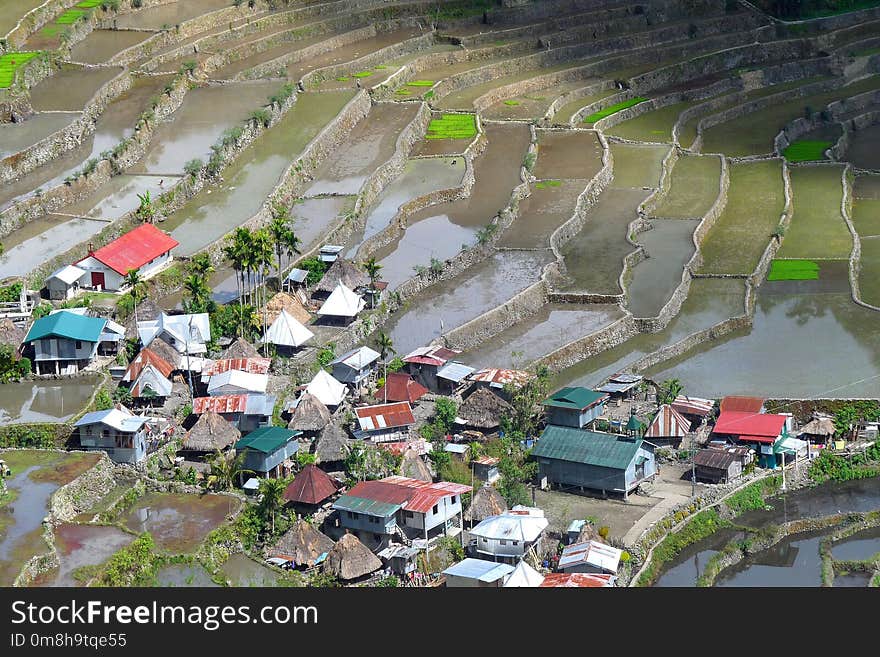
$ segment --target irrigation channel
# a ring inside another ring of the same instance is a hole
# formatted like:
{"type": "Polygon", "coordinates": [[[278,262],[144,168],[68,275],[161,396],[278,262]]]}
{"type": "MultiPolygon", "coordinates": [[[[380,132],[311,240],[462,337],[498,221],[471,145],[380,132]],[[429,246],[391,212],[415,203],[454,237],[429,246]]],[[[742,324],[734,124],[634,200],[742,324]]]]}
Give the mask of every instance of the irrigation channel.
{"type": "MultiPolygon", "coordinates": [[[[385,331],[401,354],[434,340],[463,350],[462,359],[475,366],[550,365],[559,384],[595,385],[618,370],[637,370],[655,379],[678,378],[690,393],[711,397],[742,392],[783,398],[880,396],[880,338],[876,328],[880,294],[880,188],[877,156],[880,57],[873,46],[880,20],[873,9],[795,29],[738,7],[670,2],[664,11],[618,0],[546,0],[522,10],[455,0],[445,14],[429,2],[234,3],[223,0],[178,1],[114,12],[97,9],[63,38],[63,14],[36,25],[9,17],[28,13],[38,3],[13,0],[0,25],[9,37],[11,81],[0,92],[0,187],[0,278],[22,277],[38,288],[53,271],[138,223],[145,194],[157,201],[156,224],[176,238],[181,261],[207,251],[217,265],[208,282],[218,303],[236,301],[238,281],[219,248],[234,228],[264,225],[279,205],[290,209],[302,253],[286,264],[293,267],[325,243],[340,244],[344,258],[377,260],[388,285],[384,303],[354,329],[322,326],[306,355],[332,341],[369,342],[374,331],[385,331]],[[814,263],[809,281],[785,275],[799,260],[814,263]],[[53,65],[21,64],[36,50],[52,53],[53,65]]],[[[3,396],[1,423],[68,419],[90,395],[92,384],[85,380],[12,384],[3,396]]],[[[156,299],[166,309],[180,308],[184,292],[171,284],[156,299]]],[[[194,576],[186,569],[168,572],[169,583],[194,576]]]]}

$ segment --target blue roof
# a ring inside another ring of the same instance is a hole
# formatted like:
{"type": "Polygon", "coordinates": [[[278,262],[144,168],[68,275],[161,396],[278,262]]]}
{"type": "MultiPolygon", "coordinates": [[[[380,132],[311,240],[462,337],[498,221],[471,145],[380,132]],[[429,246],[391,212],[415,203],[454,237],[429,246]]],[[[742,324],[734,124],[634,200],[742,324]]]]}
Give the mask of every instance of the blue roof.
{"type": "Polygon", "coordinates": [[[24,342],[30,342],[50,336],[95,343],[99,342],[101,334],[107,322],[105,318],[91,317],[67,311],[59,311],[36,320],[29,330],[24,342]]]}
{"type": "Polygon", "coordinates": [[[512,572],[515,568],[508,564],[492,562],[480,559],[471,558],[467,558],[462,561],[444,570],[442,574],[455,576],[487,582],[492,582],[512,572]]]}

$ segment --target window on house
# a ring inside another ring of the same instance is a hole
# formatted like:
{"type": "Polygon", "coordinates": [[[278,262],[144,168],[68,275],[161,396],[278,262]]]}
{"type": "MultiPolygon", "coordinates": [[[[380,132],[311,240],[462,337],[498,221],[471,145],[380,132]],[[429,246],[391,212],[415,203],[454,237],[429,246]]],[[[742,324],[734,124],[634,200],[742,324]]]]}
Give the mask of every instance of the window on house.
{"type": "Polygon", "coordinates": [[[379,523],[379,519],[377,517],[373,516],[369,516],[369,522],[373,524],[377,524],[379,523]]]}
{"type": "Polygon", "coordinates": [[[506,545],[507,543],[507,541],[503,539],[502,539],[499,541],[500,545],[506,545]]]}
{"type": "Polygon", "coordinates": [[[82,347],[82,342],[78,340],[76,341],[75,342],[75,348],[77,349],[81,349],[82,347]]]}
{"type": "Polygon", "coordinates": [[[518,541],[514,540],[515,541],[512,541],[513,546],[518,546],[518,541]]]}
{"type": "Polygon", "coordinates": [[[414,512],[410,511],[405,511],[405,513],[404,515],[406,519],[410,519],[414,518],[414,512]]]}
{"type": "Polygon", "coordinates": [[[347,517],[350,519],[356,519],[358,514],[353,512],[348,511],[347,513],[347,517]]]}
{"type": "Polygon", "coordinates": [[[456,495],[452,495],[450,499],[450,503],[454,505],[457,501],[457,497],[456,495]]]}
{"type": "Polygon", "coordinates": [[[438,506],[440,505],[434,505],[432,511],[433,514],[437,514],[439,511],[438,506]]]}

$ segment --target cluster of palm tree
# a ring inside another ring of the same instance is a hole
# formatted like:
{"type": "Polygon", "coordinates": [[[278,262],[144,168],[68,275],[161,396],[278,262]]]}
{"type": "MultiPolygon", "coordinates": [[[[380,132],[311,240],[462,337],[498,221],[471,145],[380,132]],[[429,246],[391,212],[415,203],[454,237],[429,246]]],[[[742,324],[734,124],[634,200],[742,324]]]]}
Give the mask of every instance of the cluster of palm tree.
{"type": "Polygon", "coordinates": [[[375,284],[379,279],[379,275],[383,267],[381,264],[377,263],[375,257],[371,257],[362,263],[362,265],[370,280],[371,286],[371,307],[375,307],[375,299],[376,295],[375,284]]]}
{"type": "Polygon", "coordinates": [[[135,324],[138,320],[137,315],[137,303],[146,296],[146,284],[136,269],[129,269],[123,279],[123,285],[128,288],[133,302],[135,324]]]}
{"type": "Polygon", "coordinates": [[[212,290],[208,283],[208,277],[216,270],[207,253],[201,253],[194,256],[187,266],[188,274],[184,281],[184,288],[187,295],[183,303],[184,311],[190,313],[212,312],[214,303],[211,298],[212,290]]]}

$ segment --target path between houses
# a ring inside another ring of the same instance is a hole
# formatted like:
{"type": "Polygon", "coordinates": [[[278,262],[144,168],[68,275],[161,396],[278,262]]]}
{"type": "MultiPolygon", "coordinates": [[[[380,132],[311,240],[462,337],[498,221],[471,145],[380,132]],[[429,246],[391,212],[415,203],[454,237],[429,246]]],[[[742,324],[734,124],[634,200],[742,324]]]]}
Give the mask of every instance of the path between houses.
{"type": "Polygon", "coordinates": [[[672,492],[668,492],[656,491],[656,495],[662,497],[661,501],[655,505],[637,521],[623,537],[623,543],[628,546],[634,544],[641,536],[644,531],[650,526],[661,519],[673,508],[692,499],[687,496],[672,492]]]}

